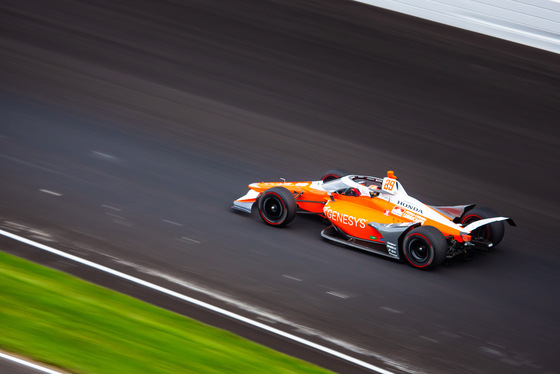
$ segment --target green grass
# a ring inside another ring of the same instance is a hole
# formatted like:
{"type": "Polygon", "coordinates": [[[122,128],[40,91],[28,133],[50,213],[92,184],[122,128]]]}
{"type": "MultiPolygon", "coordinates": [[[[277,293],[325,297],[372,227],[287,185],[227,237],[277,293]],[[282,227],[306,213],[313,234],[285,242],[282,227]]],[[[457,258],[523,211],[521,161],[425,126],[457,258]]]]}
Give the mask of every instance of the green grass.
{"type": "Polygon", "coordinates": [[[222,330],[214,328],[116,292],[86,282],[61,272],[46,268],[10,255],[0,252],[0,348],[76,373],[116,373],[120,374],[161,373],[328,373],[328,371],[269,349],[222,330]]]}

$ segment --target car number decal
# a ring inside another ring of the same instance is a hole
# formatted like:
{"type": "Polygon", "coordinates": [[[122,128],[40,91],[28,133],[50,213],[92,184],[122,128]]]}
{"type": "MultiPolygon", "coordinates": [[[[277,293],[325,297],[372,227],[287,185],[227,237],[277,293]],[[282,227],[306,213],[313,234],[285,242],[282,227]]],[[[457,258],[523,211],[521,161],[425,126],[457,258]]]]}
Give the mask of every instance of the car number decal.
{"type": "Polygon", "coordinates": [[[388,192],[393,193],[394,190],[396,185],[396,180],[389,178],[385,178],[382,188],[383,190],[388,192]]]}

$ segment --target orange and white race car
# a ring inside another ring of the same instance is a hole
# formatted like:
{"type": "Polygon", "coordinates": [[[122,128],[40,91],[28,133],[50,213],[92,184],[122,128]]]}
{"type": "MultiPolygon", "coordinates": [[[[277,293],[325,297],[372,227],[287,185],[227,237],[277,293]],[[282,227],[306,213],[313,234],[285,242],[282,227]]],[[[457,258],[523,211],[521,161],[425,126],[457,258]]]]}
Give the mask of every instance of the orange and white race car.
{"type": "Polygon", "coordinates": [[[429,206],[408,195],[392,170],[383,178],[359,175],[346,175],[341,171],[333,170],[326,173],[321,180],[298,182],[263,182],[250,184],[248,193],[234,201],[232,208],[250,213],[255,202],[262,220],[268,225],[280,227],[289,224],[298,212],[316,214],[326,219],[331,224],[321,232],[322,237],[335,242],[407,262],[414,267],[424,269],[432,268],[457,255],[470,255],[473,249],[488,249],[498,244],[504,236],[504,220],[515,227],[512,218],[500,217],[491,208],[477,207],[473,204],[452,206],[429,206]]]}

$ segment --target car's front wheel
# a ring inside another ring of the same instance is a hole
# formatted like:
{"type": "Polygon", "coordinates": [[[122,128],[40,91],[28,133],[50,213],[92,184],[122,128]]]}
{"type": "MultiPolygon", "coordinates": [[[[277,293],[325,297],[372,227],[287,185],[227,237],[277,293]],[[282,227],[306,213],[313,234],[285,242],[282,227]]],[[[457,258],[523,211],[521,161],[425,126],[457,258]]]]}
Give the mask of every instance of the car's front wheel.
{"type": "Polygon", "coordinates": [[[286,225],[294,219],[297,211],[297,204],[294,197],[290,191],[283,187],[273,187],[263,192],[258,200],[258,207],[259,213],[264,222],[272,226],[281,227],[286,225]]]}
{"type": "Polygon", "coordinates": [[[445,259],[447,248],[447,241],[441,232],[436,228],[432,226],[420,226],[407,233],[403,241],[403,253],[409,264],[416,268],[423,269],[427,269],[435,267],[441,264],[445,259]]]}

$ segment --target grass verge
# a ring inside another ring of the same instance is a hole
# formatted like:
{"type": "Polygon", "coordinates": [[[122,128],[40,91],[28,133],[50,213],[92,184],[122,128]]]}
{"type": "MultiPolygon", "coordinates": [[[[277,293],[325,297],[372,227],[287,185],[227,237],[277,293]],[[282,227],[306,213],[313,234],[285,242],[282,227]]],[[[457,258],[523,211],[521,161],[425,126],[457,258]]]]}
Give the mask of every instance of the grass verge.
{"type": "Polygon", "coordinates": [[[0,348],[76,373],[120,373],[175,373],[328,373],[328,371],[305,362],[282,354],[225,331],[217,329],[119,293],[86,282],[64,273],[40,266],[0,251],[0,348]]]}

